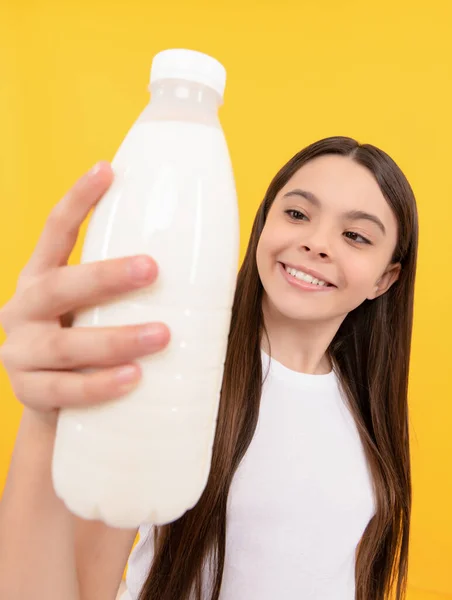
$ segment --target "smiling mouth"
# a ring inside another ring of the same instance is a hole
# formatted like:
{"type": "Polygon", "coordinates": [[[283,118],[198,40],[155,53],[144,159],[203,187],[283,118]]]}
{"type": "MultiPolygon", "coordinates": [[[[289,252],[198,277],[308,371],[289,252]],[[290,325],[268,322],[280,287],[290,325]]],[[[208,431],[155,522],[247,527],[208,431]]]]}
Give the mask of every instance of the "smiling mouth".
{"type": "Polygon", "coordinates": [[[312,285],[322,287],[328,287],[332,288],[337,287],[329,282],[324,280],[318,279],[304,272],[288,266],[280,262],[281,265],[288,274],[298,280],[303,281],[312,285]]]}

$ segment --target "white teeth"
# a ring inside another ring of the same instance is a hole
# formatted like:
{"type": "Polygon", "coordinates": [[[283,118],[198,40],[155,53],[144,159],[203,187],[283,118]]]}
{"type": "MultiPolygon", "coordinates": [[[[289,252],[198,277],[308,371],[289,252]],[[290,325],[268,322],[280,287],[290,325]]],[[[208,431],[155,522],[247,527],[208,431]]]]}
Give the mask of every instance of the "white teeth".
{"type": "Polygon", "coordinates": [[[322,286],[327,286],[327,283],[325,281],[317,279],[307,274],[290,267],[285,267],[286,271],[291,275],[300,280],[302,280],[315,285],[322,286]]]}

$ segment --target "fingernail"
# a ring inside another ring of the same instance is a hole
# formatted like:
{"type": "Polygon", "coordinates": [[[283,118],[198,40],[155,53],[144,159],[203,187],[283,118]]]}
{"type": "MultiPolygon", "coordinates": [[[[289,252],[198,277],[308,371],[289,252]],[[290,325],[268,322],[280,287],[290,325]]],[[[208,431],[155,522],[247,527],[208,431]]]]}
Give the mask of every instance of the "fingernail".
{"type": "Polygon", "coordinates": [[[102,162],[98,162],[91,168],[88,174],[93,177],[94,176],[96,176],[100,171],[102,166],[102,162]]]}
{"type": "Polygon", "coordinates": [[[148,348],[154,348],[160,346],[166,337],[167,333],[166,328],[162,324],[158,323],[150,323],[141,328],[138,337],[140,343],[143,347],[148,348]]]}
{"type": "Polygon", "coordinates": [[[145,256],[141,256],[133,259],[130,264],[129,267],[132,277],[135,279],[143,281],[143,280],[147,280],[151,272],[152,266],[152,262],[150,258],[145,256]]]}
{"type": "Polygon", "coordinates": [[[136,366],[128,365],[130,366],[125,366],[118,369],[115,374],[115,378],[118,383],[125,384],[130,383],[137,379],[138,375],[138,370],[136,366]]]}

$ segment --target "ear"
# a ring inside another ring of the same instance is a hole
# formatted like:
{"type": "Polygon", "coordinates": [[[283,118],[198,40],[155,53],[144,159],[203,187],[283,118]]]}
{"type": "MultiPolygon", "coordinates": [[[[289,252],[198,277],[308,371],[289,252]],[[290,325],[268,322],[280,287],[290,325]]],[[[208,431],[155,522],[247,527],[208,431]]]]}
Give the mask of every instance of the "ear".
{"type": "Polygon", "coordinates": [[[369,300],[373,300],[387,292],[390,288],[399,278],[401,270],[401,263],[391,263],[388,267],[384,273],[379,279],[376,283],[372,292],[368,297],[369,300]]]}

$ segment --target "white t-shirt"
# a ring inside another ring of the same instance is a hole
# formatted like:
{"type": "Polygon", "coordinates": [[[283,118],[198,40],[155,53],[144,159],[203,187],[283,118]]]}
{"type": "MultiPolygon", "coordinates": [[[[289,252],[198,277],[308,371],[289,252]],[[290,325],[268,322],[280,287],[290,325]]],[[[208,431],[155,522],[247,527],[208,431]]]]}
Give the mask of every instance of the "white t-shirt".
{"type": "MultiPolygon", "coordinates": [[[[269,364],[270,370],[263,387],[258,425],[252,441],[234,477],[228,499],[226,555],[220,599],[225,600],[355,600],[355,550],[369,521],[375,513],[375,501],[370,472],[354,420],[342,397],[335,373],[312,375],[294,372],[262,352],[264,375],[269,364]]],[[[153,527],[146,525],[140,528],[140,540],[130,556],[127,579],[128,595],[123,597],[136,600],[150,570],[153,554],[153,527]]]]}

